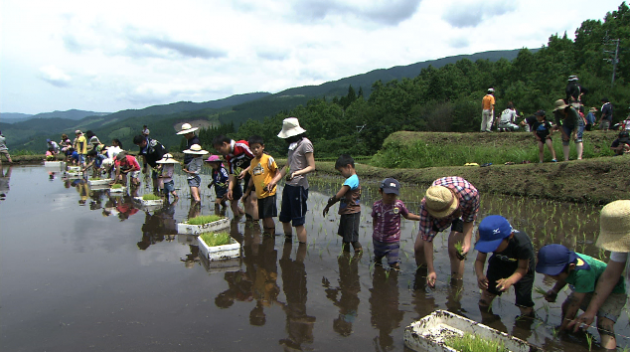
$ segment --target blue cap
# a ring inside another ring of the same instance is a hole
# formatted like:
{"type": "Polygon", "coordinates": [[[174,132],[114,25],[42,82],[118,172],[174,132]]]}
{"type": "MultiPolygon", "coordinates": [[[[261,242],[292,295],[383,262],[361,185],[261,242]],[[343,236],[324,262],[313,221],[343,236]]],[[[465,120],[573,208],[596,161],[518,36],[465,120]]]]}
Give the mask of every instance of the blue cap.
{"type": "Polygon", "coordinates": [[[495,251],[503,240],[511,235],[513,231],[512,227],[507,219],[499,215],[491,215],[484,218],[479,225],[479,239],[475,245],[475,249],[482,253],[486,253],[495,251]]]}
{"type": "Polygon", "coordinates": [[[536,268],[536,272],[552,276],[555,276],[560,274],[568,264],[573,263],[577,261],[577,256],[575,252],[571,251],[565,246],[558,244],[551,244],[541,248],[538,253],[538,259],[536,268]]]}
{"type": "Polygon", "coordinates": [[[48,144],[51,140],[50,139],[46,139],[46,141],[48,144]]]}
{"type": "Polygon", "coordinates": [[[394,194],[399,195],[400,185],[398,181],[396,179],[392,178],[386,178],[381,182],[380,189],[382,189],[385,194],[394,194]]]}

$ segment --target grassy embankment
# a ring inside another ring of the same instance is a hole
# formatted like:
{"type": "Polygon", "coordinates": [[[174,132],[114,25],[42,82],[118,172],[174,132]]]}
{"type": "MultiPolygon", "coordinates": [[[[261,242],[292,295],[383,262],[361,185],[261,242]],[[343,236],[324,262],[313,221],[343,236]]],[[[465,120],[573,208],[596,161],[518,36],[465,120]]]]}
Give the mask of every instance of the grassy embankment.
{"type": "MultiPolygon", "coordinates": [[[[435,179],[446,176],[460,176],[468,180],[482,192],[549,199],[553,200],[595,204],[604,204],[617,199],[630,199],[630,156],[614,157],[599,155],[610,155],[608,148],[617,133],[591,132],[585,134],[584,140],[586,160],[537,164],[537,148],[530,133],[443,133],[397,132],[388,137],[379,153],[375,155],[370,164],[386,166],[380,167],[364,164],[357,164],[356,169],[359,177],[379,179],[393,177],[401,181],[426,186],[431,184],[435,179]],[[487,167],[459,166],[468,162],[486,163],[491,161],[494,165],[487,167]],[[531,159],[533,154],[534,159],[531,164],[503,165],[506,161],[518,162],[531,159]],[[423,167],[423,165],[435,165],[440,167],[423,167]]],[[[317,162],[317,172],[337,174],[333,162],[317,162]]],[[[560,145],[555,147],[558,158],[562,159],[562,149],[560,145]]],[[[560,136],[554,135],[554,143],[559,144],[560,136]]],[[[575,160],[574,149],[571,157],[575,160]]]]}

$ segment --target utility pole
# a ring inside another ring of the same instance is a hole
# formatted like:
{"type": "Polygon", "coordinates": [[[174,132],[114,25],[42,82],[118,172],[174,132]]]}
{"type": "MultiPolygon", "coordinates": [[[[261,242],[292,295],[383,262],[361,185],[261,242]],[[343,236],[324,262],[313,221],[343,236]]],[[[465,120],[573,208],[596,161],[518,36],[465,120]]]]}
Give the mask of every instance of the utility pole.
{"type": "Polygon", "coordinates": [[[613,67],[611,86],[613,88],[615,79],[616,71],[616,67],[619,62],[619,52],[620,48],[619,44],[621,39],[609,39],[607,32],[602,43],[605,45],[614,45],[614,50],[603,50],[604,54],[610,54],[611,58],[604,58],[604,62],[605,61],[612,63],[613,67]]]}

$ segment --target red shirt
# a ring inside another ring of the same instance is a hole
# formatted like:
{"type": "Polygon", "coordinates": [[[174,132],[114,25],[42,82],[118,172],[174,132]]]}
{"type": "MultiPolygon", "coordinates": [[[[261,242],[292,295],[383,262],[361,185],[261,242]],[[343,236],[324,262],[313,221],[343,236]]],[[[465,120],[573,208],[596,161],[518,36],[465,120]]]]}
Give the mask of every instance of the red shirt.
{"type": "Polygon", "coordinates": [[[230,173],[237,175],[243,170],[249,167],[252,159],[254,159],[254,156],[250,149],[247,141],[243,140],[236,141],[232,140],[230,144],[231,153],[230,153],[224,157],[228,163],[230,173]]]}
{"type": "Polygon", "coordinates": [[[140,166],[137,160],[134,156],[129,155],[125,155],[124,159],[120,161],[116,159],[115,164],[116,168],[120,167],[122,169],[120,170],[140,171],[140,166]]]}

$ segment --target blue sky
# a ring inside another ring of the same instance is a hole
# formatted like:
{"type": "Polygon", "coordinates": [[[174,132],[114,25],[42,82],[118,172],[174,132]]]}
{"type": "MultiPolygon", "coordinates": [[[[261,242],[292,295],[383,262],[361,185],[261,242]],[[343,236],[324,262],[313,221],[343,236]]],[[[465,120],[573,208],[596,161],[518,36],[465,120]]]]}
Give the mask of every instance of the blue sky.
{"type": "Polygon", "coordinates": [[[249,92],[265,91],[274,93],[290,87],[317,84],[373,70],[449,56],[493,50],[542,47],[552,33],[567,33],[570,37],[584,20],[602,18],[621,4],[621,0],[528,1],[370,0],[243,0],[221,1],[184,0],[174,1],[145,0],[96,2],[92,1],[4,0],[0,4],[0,112],[36,113],[57,110],[77,109],[110,112],[178,101],[206,101],[249,92]]]}

